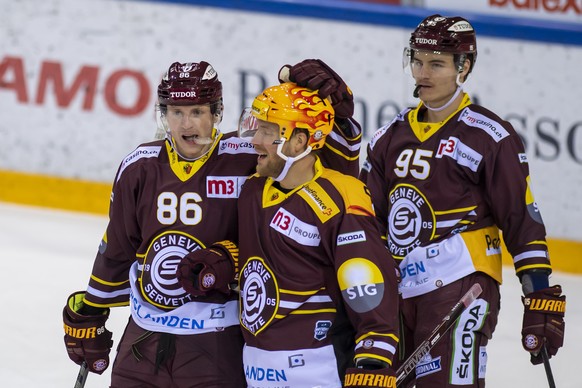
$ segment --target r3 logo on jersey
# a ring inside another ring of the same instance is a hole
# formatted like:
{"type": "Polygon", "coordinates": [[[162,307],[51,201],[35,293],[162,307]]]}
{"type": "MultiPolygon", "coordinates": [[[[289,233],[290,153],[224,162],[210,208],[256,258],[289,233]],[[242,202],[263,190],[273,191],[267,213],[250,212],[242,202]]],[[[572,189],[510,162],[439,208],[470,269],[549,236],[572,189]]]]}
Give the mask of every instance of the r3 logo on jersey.
{"type": "Polygon", "coordinates": [[[179,284],[176,275],[177,267],[183,257],[188,253],[199,249],[203,249],[204,245],[194,238],[186,233],[177,231],[167,231],[155,237],[150,244],[144,258],[141,275],[141,292],[145,299],[152,304],[160,308],[167,309],[173,309],[183,305],[191,300],[192,296],[183,289],[179,284]]]}

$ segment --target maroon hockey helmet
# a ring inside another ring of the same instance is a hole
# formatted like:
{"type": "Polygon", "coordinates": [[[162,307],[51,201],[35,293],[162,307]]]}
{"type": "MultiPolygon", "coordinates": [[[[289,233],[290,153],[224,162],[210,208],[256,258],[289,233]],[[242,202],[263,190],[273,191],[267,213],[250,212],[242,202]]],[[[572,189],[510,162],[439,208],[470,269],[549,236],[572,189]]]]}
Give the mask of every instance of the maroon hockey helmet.
{"type": "Polygon", "coordinates": [[[198,105],[209,104],[213,107],[221,107],[222,103],[222,85],[218,78],[217,73],[209,63],[203,61],[199,62],[182,63],[176,62],[172,64],[158,86],[158,101],[160,105],[198,105]]]}
{"type": "Polygon", "coordinates": [[[410,49],[430,51],[463,55],[471,60],[471,69],[475,62],[477,54],[476,34],[471,24],[465,19],[458,16],[446,17],[436,14],[428,17],[423,20],[412,33],[409,41],[410,49]]]}

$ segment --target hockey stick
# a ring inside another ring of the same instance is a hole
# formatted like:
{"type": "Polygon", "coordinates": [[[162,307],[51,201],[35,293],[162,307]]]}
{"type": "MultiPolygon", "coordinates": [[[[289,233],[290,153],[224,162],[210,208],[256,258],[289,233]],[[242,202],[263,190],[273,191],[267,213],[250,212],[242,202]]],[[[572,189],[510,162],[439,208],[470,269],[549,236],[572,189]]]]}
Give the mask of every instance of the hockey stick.
{"type": "Polygon", "coordinates": [[[554,379],[549,360],[549,357],[547,351],[546,345],[544,344],[541,349],[541,354],[547,378],[549,385],[550,388],[556,388],[555,382],[554,379]]]}
{"type": "Polygon", "coordinates": [[[88,373],[88,367],[86,361],[83,361],[83,362],[80,367],[74,387],[75,388],[83,388],[85,385],[86,380],[88,373]]]}
{"type": "Polygon", "coordinates": [[[397,387],[401,384],[410,373],[415,369],[417,364],[436,344],[454,324],[460,316],[463,311],[481,294],[482,290],[481,286],[476,282],[467,292],[453,307],[427,339],[423,341],[398,369],[396,373],[397,378],[396,383],[397,387]]]}

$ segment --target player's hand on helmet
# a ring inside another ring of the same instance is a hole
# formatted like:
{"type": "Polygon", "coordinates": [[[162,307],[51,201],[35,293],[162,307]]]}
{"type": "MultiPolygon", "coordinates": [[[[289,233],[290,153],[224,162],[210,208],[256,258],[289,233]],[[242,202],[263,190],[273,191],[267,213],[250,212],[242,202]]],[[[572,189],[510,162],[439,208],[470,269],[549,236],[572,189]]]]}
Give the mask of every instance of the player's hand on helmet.
{"type": "Polygon", "coordinates": [[[543,362],[540,352],[541,348],[545,345],[550,357],[556,354],[559,348],[563,346],[564,332],[565,326],[564,319],[566,303],[566,296],[562,294],[561,286],[556,285],[551,287],[546,288],[526,294],[522,299],[524,307],[524,311],[522,331],[522,344],[525,350],[531,353],[531,362],[535,365],[543,362]]]}
{"type": "Polygon", "coordinates": [[[201,249],[190,253],[183,257],[178,266],[176,275],[181,286],[189,293],[195,297],[208,295],[209,291],[218,291],[225,294],[229,294],[233,288],[237,281],[238,255],[238,249],[235,244],[229,241],[222,241],[214,244],[205,249],[201,249]]]}
{"type": "Polygon", "coordinates": [[[396,375],[394,370],[389,367],[387,363],[378,360],[370,359],[363,359],[358,362],[356,367],[346,369],[344,383],[344,387],[357,388],[385,387],[396,388],[396,375]]]}
{"type": "Polygon", "coordinates": [[[105,323],[109,315],[109,309],[101,308],[97,308],[85,305],[83,301],[85,292],[76,292],[69,296],[67,303],[63,310],[63,318],[65,335],[64,340],[69,357],[72,361],[79,365],[85,360],[89,370],[94,373],[101,374],[106,370],[109,365],[109,354],[113,344],[112,337],[112,333],[105,328],[105,323]]]}
{"type": "Polygon", "coordinates": [[[343,119],[352,118],[354,111],[353,93],[342,78],[332,69],[320,59],[307,59],[294,65],[284,65],[279,71],[279,78],[280,82],[294,82],[301,86],[314,90],[318,90],[318,94],[323,98],[329,97],[332,103],[335,113],[336,118],[343,119]]]}

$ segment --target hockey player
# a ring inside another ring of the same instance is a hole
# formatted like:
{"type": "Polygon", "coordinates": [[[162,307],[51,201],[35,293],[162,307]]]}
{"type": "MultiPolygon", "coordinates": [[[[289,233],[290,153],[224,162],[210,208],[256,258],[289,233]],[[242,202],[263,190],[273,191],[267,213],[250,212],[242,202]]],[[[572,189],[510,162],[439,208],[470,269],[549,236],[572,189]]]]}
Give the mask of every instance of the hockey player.
{"type": "MultiPolygon", "coordinates": [[[[171,65],[158,87],[158,119],[166,134],[166,139],[140,145],[122,161],[115,178],[111,198],[109,223],[96,257],[87,290],[71,294],[63,311],[66,347],[70,358],[77,363],[87,362],[90,371],[101,374],[108,367],[112,334],[104,327],[111,307],[130,305],[131,316],[119,345],[112,372],[111,387],[202,387],[239,388],[245,385],[242,364],[243,340],[239,324],[238,297],[228,284],[211,292],[201,292],[212,281],[206,277],[203,284],[186,283],[187,290],[183,287],[175,270],[183,256],[211,246],[236,263],[237,247],[228,240],[237,241],[237,200],[242,184],[255,170],[257,155],[251,143],[235,136],[236,132],[224,135],[216,128],[222,117],[222,85],[213,67],[208,62],[176,63],[171,65]]],[[[337,148],[324,150],[329,162],[351,171],[357,171],[359,135],[357,123],[345,116],[341,130],[336,126],[337,148]],[[352,130],[357,136],[346,137],[352,130]]]]}
{"type": "MultiPolygon", "coordinates": [[[[289,82],[267,89],[253,101],[250,118],[241,121],[240,134],[253,135],[252,142],[258,152],[257,173],[246,182],[239,197],[240,297],[241,322],[246,343],[244,350],[244,370],[248,387],[341,387],[343,379],[346,387],[395,387],[395,378],[391,366],[398,338],[398,303],[395,267],[381,239],[368,192],[360,180],[323,167],[318,155],[334,125],[334,108],[313,90],[289,82]]],[[[224,280],[219,282],[217,274],[215,286],[224,287],[224,280]]],[[[231,264],[226,260],[221,260],[220,265],[231,264]]]]}
{"type": "Polygon", "coordinates": [[[413,95],[420,98],[418,107],[401,111],[394,120],[377,131],[368,145],[367,156],[360,177],[369,186],[376,211],[386,237],[387,247],[400,266],[402,280],[400,284],[403,339],[400,344],[407,355],[425,338],[460,297],[476,282],[484,289],[482,295],[461,317],[457,324],[417,366],[414,384],[419,388],[461,386],[484,387],[487,356],[486,347],[496,326],[500,305],[499,285],[502,273],[500,229],[510,254],[525,294],[522,341],[534,364],[542,362],[541,353],[545,347],[552,356],[563,345],[565,300],[560,286],[549,287],[550,263],[542,218],[533,197],[527,158],[521,141],[512,126],[484,107],[474,104],[463,90],[463,85],[474,66],[477,55],[476,36],[472,25],[464,18],[433,15],[422,21],[411,35],[410,46],[404,53],[416,85],[413,95]]]}

